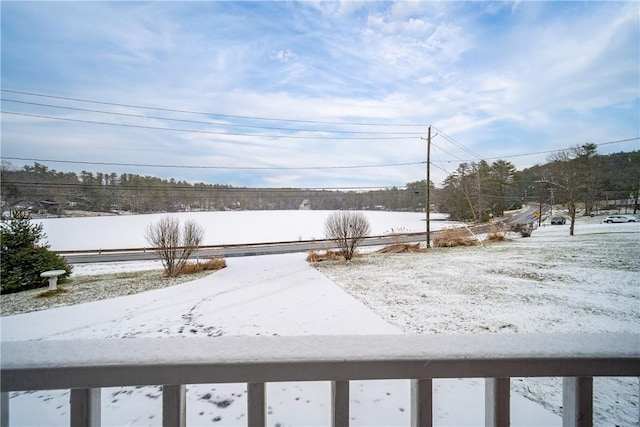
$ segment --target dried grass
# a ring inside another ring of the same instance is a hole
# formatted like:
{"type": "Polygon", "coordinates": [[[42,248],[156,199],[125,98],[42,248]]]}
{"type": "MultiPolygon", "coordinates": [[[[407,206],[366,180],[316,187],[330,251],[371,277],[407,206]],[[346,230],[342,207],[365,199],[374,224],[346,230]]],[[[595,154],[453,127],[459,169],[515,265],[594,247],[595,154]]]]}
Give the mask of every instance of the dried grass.
{"type": "Polygon", "coordinates": [[[421,253],[426,252],[426,248],[421,248],[419,243],[412,244],[406,243],[396,243],[394,244],[388,245],[377,251],[377,253],[421,253]]]}
{"type": "MultiPolygon", "coordinates": [[[[340,251],[334,250],[328,250],[323,253],[315,251],[311,251],[306,258],[307,262],[313,263],[317,263],[325,261],[345,261],[344,255],[340,251]]],[[[358,253],[354,253],[351,259],[359,258],[364,255],[358,253]]]]}
{"type": "Polygon", "coordinates": [[[54,290],[48,290],[43,292],[36,295],[35,298],[50,298],[60,294],[66,293],[69,291],[65,289],[66,288],[58,287],[54,290]]]}
{"type": "Polygon", "coordinates": [[[434,247],[446,247],[469,246],[474,246],[478,245],[477,239],[471,235],[469,231],[463,228],[445,228],[438,232],[436,236],[433,240],[434,247]]]}
{"type": "Polygon", "coordinates": [[[222,269],[226,267],[226,261],[222,258],[214,257],[216,258],[211,258],[204,261],[199,261],[195,263],[188,263],[180,270],[180,274],[183,275],[195,274],[199,273],[203,271],[216,271],[222,269]]]}

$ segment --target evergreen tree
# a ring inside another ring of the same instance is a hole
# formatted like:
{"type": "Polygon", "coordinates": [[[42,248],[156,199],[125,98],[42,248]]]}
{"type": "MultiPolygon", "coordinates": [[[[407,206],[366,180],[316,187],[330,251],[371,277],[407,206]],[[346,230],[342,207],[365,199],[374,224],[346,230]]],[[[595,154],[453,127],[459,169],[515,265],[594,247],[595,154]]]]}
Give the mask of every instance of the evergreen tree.
{"type": "Polygon", "coordinates": [[[45,244],[39,244],[46,236],[43,231],[42,224],[34,224],[30,222],[30,217],[28,213],[13,211],[8,219],[3,219],[0,225],[0,255],[1,293],[9,293],[46,286],[48,281],[40,277],[40,273],[49,270],[63,270],[67,272],[58,279],[63,284],[70,274],[72,269],[62,257],[49,250],[49,246],[45,244]]]}

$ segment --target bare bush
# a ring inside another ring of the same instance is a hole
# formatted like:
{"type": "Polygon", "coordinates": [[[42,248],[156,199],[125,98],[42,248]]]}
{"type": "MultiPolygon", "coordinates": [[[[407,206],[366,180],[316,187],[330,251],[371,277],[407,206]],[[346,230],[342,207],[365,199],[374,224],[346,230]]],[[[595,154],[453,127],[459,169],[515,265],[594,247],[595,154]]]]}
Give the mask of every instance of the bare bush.
{"type": "Polygon", "coordinates": [[[515,224],[511,227],[511,231],[515,232],[520,233],[521,237],[530,237],[533,230],[534,230],[534,226],[533,223],[526,224],[520,223],[519,224],[515,224]]]}
{"type": "Polygon", "coordinates": [[[179,219],[174,217],[163,217],[159,221],[148,226],[144,236],[151,246],[152,245],[157,252],[163,264],[167,276],[172,277],[176,277],[180,275],[183,268],[194,251],[198,249],[204,237],[204,229],[193,220],[187,220],[181,230],[179,219]]]}
{"type": "Polygon", "coordinates": [[[329,240],[333,241],[336,247],[346,261],[350,261],[360,243],[370,232],[370,224],[366,216],[362,212],[343,211],[339,211],[330,215],[325,221],[324,230],[326,235],[329,240]]]}
{"type": "Polygon", "coordinates": [[[497,224],[495,223],[490,226],[490,229],[484,241],[487,242],[500,242],[506,240],[509,229],[505,224],[497,224]]]}
{"type": "Polygon", "coordinates": [[[468,246],[474,246],[478,244],[478,242],[475,237],[471,236],[469,231],[463,228],[459,228],[446,228],[439,231],[433,241],[434,247],[445,247],[468,246]]]}

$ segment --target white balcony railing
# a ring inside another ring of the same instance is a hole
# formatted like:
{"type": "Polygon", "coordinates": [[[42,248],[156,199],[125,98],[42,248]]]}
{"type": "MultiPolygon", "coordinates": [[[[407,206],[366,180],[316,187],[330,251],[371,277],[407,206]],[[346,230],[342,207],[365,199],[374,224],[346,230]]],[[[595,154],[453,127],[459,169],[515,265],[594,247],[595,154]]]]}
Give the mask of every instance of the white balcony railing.
{"type": "Polygon", "coordinates": [[[9,391],[70,389],[71,426],[100,426],[100,400],[102,387],[163,384],[163,426],[182,426],[186,424],[186,384],[248,383],[248,425],[263,426],[266,421],[265,383],[289,381],[332,381],[332,422],[334,426],[347,426],[349,422],[349,380],[411,379],[412,426],[432,426],[432,378],[486,378],[485,423],[491,426],[507,426],[510,421],[510,377],[563,377],[563,425],[592,426],[593,376],[640,377],[640,335],[553,335],[485,334],[479,335],[412,335],[194,338],[2,342],[1,351],[2,427],[9,424],[9,391]]]}

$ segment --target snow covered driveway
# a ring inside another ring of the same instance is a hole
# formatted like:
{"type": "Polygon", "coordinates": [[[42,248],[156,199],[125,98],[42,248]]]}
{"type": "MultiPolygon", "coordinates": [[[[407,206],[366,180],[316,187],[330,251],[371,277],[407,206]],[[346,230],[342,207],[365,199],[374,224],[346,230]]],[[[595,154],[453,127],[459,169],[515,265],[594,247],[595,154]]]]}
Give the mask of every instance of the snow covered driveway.
{"type": "Polygon", "coordinates": [[[141,294],[1,318],[2,341],[45,339],[73,339],[188,336],[248,335],[320,335],[340,332],[345,334],[400,333],[398,329],[384,321],[321,274],[307,265],[304,254],[237,258],[229,258],[227,268],[199,280],[141,294]]]}

